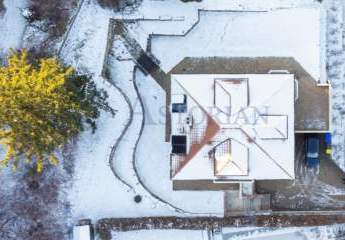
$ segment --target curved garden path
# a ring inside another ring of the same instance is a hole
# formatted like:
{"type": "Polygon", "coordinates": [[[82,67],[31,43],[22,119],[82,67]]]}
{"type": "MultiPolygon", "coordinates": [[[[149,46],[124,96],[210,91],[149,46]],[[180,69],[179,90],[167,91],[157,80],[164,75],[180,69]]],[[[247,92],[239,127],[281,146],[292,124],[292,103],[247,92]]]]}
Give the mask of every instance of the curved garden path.
{"type": "MultiPolygon", "coordinates": [[[[105,72],[109,73],[104,76],[114,87],[118,89],[125,100],[128,106],[130,114],[129,119],[120,136],[114,144],[109,159],[110,167],[115,177],[125,185],[131,189],[136,194],[147,196],[183,215],[209,215],[213,213],[198,213],[187,211],[177,206],[173,203],[165,199],[157,192],[149,187],[139,169],[137,162],[138,147],[145,127],[145,109],[142,97],[139,91],[136,79],[136,72],[138,69],[138,59],[142,54],[146,55],[144,51],[134,39],[129,36],[123,24],[119,21],[110,20],[109,29],[109,38],[105,60],[105,72]],[[114,47],[114,41],[120,40],[125,41],[125,45],[129,53],[134,58],[122,61],[117,60],[113,55],[116,50],[114,47]],[[127,68],[129,63],[133,65],[133,68],[128,68],[128,72],[131,72],[131,80],[127,72],[123,77],[124,68],[127,68]],[[121,73],[116,71],[117,68],[122,68],[121,73]],[[115,40],[114,35],[120,36],[120,38],[115,40]]],[[[155,72],[161,73],[165,76],[167,75],[158,67],[155,72]]],[[[157,79],[160,84],[162,79],[157,79]]],[[[151,58],[151,54],[147,54],[148,57],[151,58]]],[[[153,58],[151,62],[157,62],[153,58]]]]}
{"type": "Polygon", "coordinates": [[[127,121],[120,135],[117,139],[114,144],[111,148],[111,150],[108,161],[112,172],[116,179],[117,179],[131,190],[133,190],[133,189],[132,185],[125,180],[118,171],[119,170],[115,167],[116,163],[116,154],[118,150],[120,144],[128,130],[133,121],[133,108],[130,101],[128,96],[127,95],[121,88],[117,86],[117,84],[112,81],[108,81],[112,86],[116,88],[116,89],[121,95],[125,101],[127,105],[129,112],[129,116],[127,121]]]}

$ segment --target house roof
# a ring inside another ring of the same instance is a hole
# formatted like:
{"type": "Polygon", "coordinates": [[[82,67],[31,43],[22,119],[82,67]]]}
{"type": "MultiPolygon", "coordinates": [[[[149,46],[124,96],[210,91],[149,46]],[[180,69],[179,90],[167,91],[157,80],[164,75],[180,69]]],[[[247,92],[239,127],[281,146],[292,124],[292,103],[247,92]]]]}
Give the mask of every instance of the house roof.
{"type": "Polygon", "coordinates": [[[190,150],[174,177],[176,179],[212,179],[225,176],[231,179],[292,179],[294,175],[294,133],[293,128],[294,120],[294,76],[290,74],[233,74],[225,75],[198,74],[194,75],[172,75],[172,94],[186,94],[188,98],[188,110],[194,110],[191,114],[195,124],[188,134],[190,139],[190,150]],[[203,116],[195,113],[196,108],[200,110],[208,120],[203,120],[203,116]],[[210,161],[210,153],[213,149],[215,162],[210,161]],[[222,154],[217,154],[217,146],[223,148],[222,154]],[[224,145],[228,144],[229,151],[224,151],[224,145]],[[201,139],[192,138],[198,135],[201,139]],[[212,126],[210,131],[210,122],[212,126]]]}
{"type": "Polygon", "coordinates": [[[289,57],[218,57],[195,58],[191,57],[188,57],[184,59],[170,71],[170,75],[183,74],[240,74],[244,73],[261,74],[267,74],[270,70],[279,69],[283,69],[288,71],[295,76],[298,82],[299,95],[298,99],[295,103],[295,130],[302,131],[328,131],[330,127],[329,102],[329,91],[328,87],[321,87],[317,86],[317,80],[303,68],[303,66],[293,58],[289,57]]]}
{"type": "Polygon", "coordinates": [[[241,175],[248,175],[248,159],[249,155],[248,148],[242,144],[233,139],[227,139],[214,147],[214,157],[215,165],[214,170],[216,176],[225,176],[234,175],[232,176],[241,175]]]}

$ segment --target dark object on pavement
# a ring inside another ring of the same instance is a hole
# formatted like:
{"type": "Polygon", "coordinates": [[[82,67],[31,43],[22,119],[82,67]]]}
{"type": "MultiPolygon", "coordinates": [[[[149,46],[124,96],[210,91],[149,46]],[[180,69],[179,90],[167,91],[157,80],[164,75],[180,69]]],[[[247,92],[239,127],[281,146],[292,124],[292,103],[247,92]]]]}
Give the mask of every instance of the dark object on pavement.
{"type": "Polygon", "coordinates": [[[142,196],[141,195],[137,195],[134,197],[134,200],[136,203],[140,203],[142,200],[142,196]]]}
{"type": "Polygon", "coordinates": [[[319,165],[320,160],[319,159],[319,138],[318,138],[315,136],[307,136],[306,141],[306,161],[307,167],[313,168],[319,165]]]}

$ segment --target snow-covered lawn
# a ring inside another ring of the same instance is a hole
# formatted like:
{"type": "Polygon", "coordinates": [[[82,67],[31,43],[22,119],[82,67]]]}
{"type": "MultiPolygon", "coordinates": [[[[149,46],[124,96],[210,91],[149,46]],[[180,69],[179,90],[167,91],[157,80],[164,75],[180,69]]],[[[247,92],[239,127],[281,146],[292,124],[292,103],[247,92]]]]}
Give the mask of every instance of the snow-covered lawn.
{"type": "Polygon", "coordinates": [[[344,225],[340,224],[333,225],[324,226],[302,227],[287,227],[281,228],[278,226],[275,228],[242,227],[236,228],[223,228],[222,231],[223,236],[223,240],[281,240],[316,240],[333,240],[340,239],[344,234],[344,225]]]}
{"type": "Polygon", "coordinates": [[[204,0],[200,2],[192,2],[185,4],[178,0],[166,0],[162,1],[152,0],[144,0],[140,8],[133,15],[138,17],[150,19],[162,17],[185,17],[185,19],[192,18],[197,15],[197,9],[213,10],[217,10],[248,11],[262,11],[269,10],[290,8],[315,5],[315,1],[311,0],[265,0],[264,2],[261,0],[235,0],[231,1],[227,0],[204,0]]]}
{"type": "Polygon", "coordinates": [[[112,232],[112,239],[115,240],[205,240],[212,239],[216,240],[220,239],[225,240],[295,240],[314,240],[318,239],[323,240],[335,240],[339,238],[344,230],[344,225],[332,225],[334,226],[310,227],[300,227],[276,228],[241,227],[223,228],[221,233],[215,233],[213,238],[208,238],[207,231],[205,230],[153,230],[142,230],[123,232],[112,232]]]}
{"type": "MultiPolygon", "coordinates": [[[[63,48],[62,55],[66,62],[74,65],[79,69],[90,73],[96,77],[94,79],[100,88],[107,89],[109,96],[109,102],[118,112],[114,118],[103,112],[98,122],[98,128],[95,134],[88,132],[81,135],[77,144],[77,148],[74,154],[75,158],[75,175],[69,197],[72,207],[72,214],[74,221],[83,218],[90,218],[94,220],[106,217],[131,217],[149,215],[155,206],[150,199],[144,198],[142,203],[136,205],[133,199],[134,193],[128,191],[128,188],[123,185],[116,179],[111,171],[108,160],[111,148],[122,131],[128,116],[128,108],[123,98],[115,88],[106,83],[104,79],[99,77],[102,67],[105,50],[108,22],[112,12],[104,10],[93,4],[86,4],[82,9],[64,49],[63,48]]],[[[164,215],[169,213],[169,209],[167,210],[163,207],[162,211],[155,211],[155,215],[164,215]]],[[[125,76],[126,72],[125,68],[121,76],[125,76]]]]}
{"type": "MultiPolygon", "coordinates": [[[[124,101],[118,93],[113,88],[108,85],[104,85],[107,89],[110,96],[109,101],[114,108],[120,110],[113,119],[109,114],[103,113],[98,122],[98,128],[95,134],[91,134],[89,131],[82,134],[77,144],[77,148],[74,154],[75,158],[75,173],[73,183],[73,187],[69,195],[69,199],[72,206],[72,216],[75,221],[82,218],[89,218],[95,221],[98,219],[108,217],[133,217],[153,215],[172,215],[175,213],[170,209],[163,206],[160,209],[155,202],[150,197],[144,197],[142,202],[139,204],[134,203],[134,193],[125,186],[115,178],[109,166],[108,160],[111,147],[115,142],[121,131],[128,114],[124,101]]],[[[131,159],[128,155],[126,160],[131,159]]]]}
{"type": "Polygon", "coordinates": [[[319,25],[320,9],[316,7],[302,8],[278,10],[268,12],[258,13],[249,12],[245,13],[213,12],[201,12],[200,21],[196,27],[184,37],[158,36],[152,38],[152,51],[159,60],[161,60],[163,69],[168,71],[185,57],[198,57],[213,56],[236,57],[265,57],[274,56],[293,57],[317,80],[320,74],[320,33],[319,25]]]}
{"type": "Polygon", "coordinates": [[[25,28],[26,22],[21,13],[21,9],[26,7],[27,0],[4,0],[4,5],[6,9],[4,16],[0,16],[0,56],[6,52],[11,48],[15,49],[20,47],[23,34],[25,28]]]}
{"type": "Polygon", "coordinates": [[[112,12],[101,8],[92,2],[88,4],[84,4],[78,16],[66,42],[65,46],[62,50],[61,55],[61,59],[77,68],[79,70],[90,72],[96,76],[100,75],[103,63],[103,60],[105,52],[109,18],[113,16],[112,12]]]}
{"type": "MultiPolygon", "coordinates": [[[[82,218],[90,218],[94,220],[106,217],[128,217],[174,215],[180,215],[173,209],[151,197],[138,183],[131,166],[133,144],[139,135],[137,127],[141,122],[140,118],[136,120],[140,114],[139,103],[133,92],[132,75],[134,64],[130,62],[120,62],[112,66],[114,73],[113,80],[124,90],[131,100],[134,110],[134,120],[128,132],[124,138],[113,165],[120,171],[120,175],[134,187],[135,192],[131,191],[114,177],[110,169],[108,160],[111,147],[120,135],[129,116],[128,107],[123,99],[113,86],[104,83],[103,79],[99,77],[102,67],[106,41],[108,21],[113,14],[92,4],[86,4],[81,11],[64,49],[61,56],[68,63],[72,64],[78,68],[94,75],[99,87],[107,89],[110,96],[109,101],[118,112],[114,118],[106,114],[102,114],[98,124],[98,128],[94,136],[89,132],[82,134],[79,139],[75,153],[75,175],[69,197],[72,207],[72,213],[74,220],[82,218]],[[143,195],[143,201],[139,204],[134,203],[133,198],[135,194],[143,195]],[[98,16],[94,20],[91,16],[98,16]]],[[[163,142],[164,121],[161,124],[145,129],[142,141],[144,147],[146,142],[150,142],[144,150],[138,149],[138,164],[142,170],[141,174],[152,190],[162,198],[167,198],[179,207],[186,207],[188,211],[194,211],[198,213],[215,213],[222,215],[223,211],[223,194],[215,192],[205,193],[198,193],[178,192],[174,195],[169,177],[169,160],[168,156],[169,146],[163,142]],[[147,141],[147,137],[154,139],[154,141],[147,141]],[[149,151],[154,151],[151,157],[149,151]],[[196,205],[195,199],[200,199],[196,205]]],[[[164,94],[151,78],[147,80],[140,72],[138,81],[145,81],[140,90],[145,93],[145,97],[149,98],[149,107],[153,106],[160,107],[164,106],[164,94]],[[156,104],[151,101],[156,97],[156,104]]],[[[162,115],[154,107],[155,120],[162,115]]]]}

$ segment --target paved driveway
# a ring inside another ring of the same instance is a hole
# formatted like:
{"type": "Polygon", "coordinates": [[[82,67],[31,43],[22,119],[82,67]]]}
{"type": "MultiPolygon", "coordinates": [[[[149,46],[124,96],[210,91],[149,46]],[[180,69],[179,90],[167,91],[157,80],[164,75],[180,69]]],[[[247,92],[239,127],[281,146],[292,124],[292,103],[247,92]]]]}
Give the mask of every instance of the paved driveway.
{"type": "Polygon", "coordinates": [[[320,147],[321,151],[320,156],[320,166],[315,169],[308,169],[305,164],[305,134],[297,134],[296,137],[295,162],[295,169],[296,179],[293,181],[284,180],[278,181],[257,181],[256,187],[259,193],[271,193],[271,206],[273,210],[345,210],[345,185],[342,180],[345,175],[332,161],[324,152],[323,136],[320,134],[320,147]]]}

